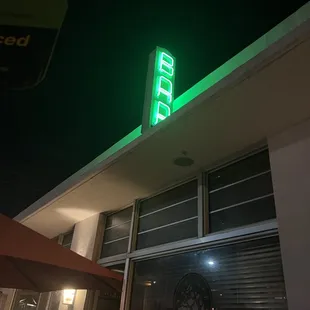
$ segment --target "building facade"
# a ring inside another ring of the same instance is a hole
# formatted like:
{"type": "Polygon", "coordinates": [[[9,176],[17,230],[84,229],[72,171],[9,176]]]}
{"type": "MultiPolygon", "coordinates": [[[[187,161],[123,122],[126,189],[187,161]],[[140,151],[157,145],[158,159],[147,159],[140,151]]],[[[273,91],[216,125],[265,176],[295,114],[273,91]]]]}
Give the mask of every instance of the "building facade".
{"type": "MultiPolygon", "coordinates": [[[[174,113],[163,122],[143,132],[138,128],[94,161],[23,212],[15,219],[50,238],[60,235],[60,243],[66,238],[63,234],[74,229],[70,247],[74,251],[124,275],[122,295],[106,295],[101,292],[77,291],[73,309],[165,310],[170,309],[310,309],[307,293],[310,288],[310,239],[307,229],[310,212],[309,176],[310,172],[310,116],[309,93],[310,63],[308,59],[310,52],[310,5],[308,4],[174,101],[174,113]]],[[[38,295],[37,308],[56,310],[65,307],[59,300],[61,292],[38,295]]],[[[5,309],[17,309],[19,292],[15,292],[15,299],[7,298],[5,309]]]]}

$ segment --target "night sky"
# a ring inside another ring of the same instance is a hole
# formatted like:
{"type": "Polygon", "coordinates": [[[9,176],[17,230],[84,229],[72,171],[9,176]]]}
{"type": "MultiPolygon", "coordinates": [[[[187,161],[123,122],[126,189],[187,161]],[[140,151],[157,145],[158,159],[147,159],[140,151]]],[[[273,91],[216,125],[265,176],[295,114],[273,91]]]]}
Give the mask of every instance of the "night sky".
{"type": "Polygon", "coordinates": [[[0,98],[1,111],[0,211],[12,217],[18,213],[89,162],[131,131],[141,124],[148,56],[157,45],[168,49],[177,58],[176,88],[175,93],[177,97],[207,75],[280,22],[308,1],[299,0],[283,1],[261,1],[253,0],[241,1],[221,0],[199,1],[129,1],[71,0],[69,4],[69,8],[46,79],[36,88],[30,91],[10,93],[6,99],[0,98]]]}

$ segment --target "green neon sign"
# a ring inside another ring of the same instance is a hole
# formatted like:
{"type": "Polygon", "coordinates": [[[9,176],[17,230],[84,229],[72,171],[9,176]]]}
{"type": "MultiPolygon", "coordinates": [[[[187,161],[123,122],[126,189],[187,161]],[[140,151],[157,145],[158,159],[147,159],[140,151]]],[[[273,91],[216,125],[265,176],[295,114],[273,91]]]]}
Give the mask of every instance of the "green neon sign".
{"type": "Polygon", "coordinates": [[[156,125],[164,120],[172,114],[173,110],[174,91],[175,71],[175,58],[165,49],[158,47],[150,55],[145,99],[144,116],[142,130],[156,125]]]}

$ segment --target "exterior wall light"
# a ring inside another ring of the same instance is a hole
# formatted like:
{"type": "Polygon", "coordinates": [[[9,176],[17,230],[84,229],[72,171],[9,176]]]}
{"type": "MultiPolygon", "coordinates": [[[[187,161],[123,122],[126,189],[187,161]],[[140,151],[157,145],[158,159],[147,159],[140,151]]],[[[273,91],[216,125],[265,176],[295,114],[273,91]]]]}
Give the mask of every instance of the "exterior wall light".
{"type": "Polygon", "coordinates": [[[63,302],[61,302],[65,305],[73,305],[76,293],[76,290],[72,289],[65,289],[63,292],[63,302]]]}

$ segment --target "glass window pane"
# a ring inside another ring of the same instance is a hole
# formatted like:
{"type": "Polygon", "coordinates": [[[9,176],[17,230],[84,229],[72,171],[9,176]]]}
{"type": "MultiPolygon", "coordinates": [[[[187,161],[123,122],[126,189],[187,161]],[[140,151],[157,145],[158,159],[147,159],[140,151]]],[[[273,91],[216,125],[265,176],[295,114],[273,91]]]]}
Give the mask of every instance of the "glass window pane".
{"type": "Polygon", "coordinates": [[[129,236],[130,229],[131,223],[129,222],[112,228],[110,229],[105,230],[104,235],[104,242],[108,242],[114,240],[128,236],[129,236]]]}
{"type": "Polygon", "coordinates": [[[140,218],[139,223],[139,232],[145,231],[154,228],[169,224],[185,219],[197,216],[197,198],[175,206],[140,218]]]}
{"type": "Polygon", "coordinates": [[[191,198],[197,196],[197,180],[193,180],[193,181],[179,186],[161,194],[157,196],[148,199],[141,202],[140,209],[140,216],[160,209],[191,198]]]}
{"type": "Polygon", "coordinates": [[[102,250],[101,254],[101,258],[121,254],[126,253],[128,249],[129,236],[130,232],[131,223],[133,207],[130,207],[123,210],[113,214],[109,215],[106,220],[106,225],[104,233],[104,238],[102,250]]]}
{"type": "Polygon", "coordinates": [[[8,289],[6,289],[0,288],[0,310],[4,310],[5,309],[5,305],[7,301],[9,293],[8,289]]]}
{"type": "Polygon", "coordinates": [[[213,309],[222,310],[233,309],[237,310],[244,309],[287,309],[287,305],[279,242],[277,237],[258,240],[234,244],[170,256],[142,261],[135,263],[131,303],[131,310],[204,309],[213,309]]]}
{"type": "Polygon", "coordinates": [[[114,296],[109,296],[99,297],[97,303],[97,310],[102,310],[106,309],[111,310],[119,310],[120,308],[120,296],[118,295],[114,296]]]}
{"type": "Polygon", "coordinates": [[[268,150],[261,152],[253,155],[209,174],[209,182],[208,186],[209,194],[209,200],[210,224],[209,222],[210,232],[214,232],[226,229],[234,228],[259,222],[271,219],[276,217],[275,206],[273,195],[273,189],[272,178],[270,170],[269,155],[268,150]]]}
{"type": "MultiPolygon", "coordinates": [[[[99,296],[98,298],[96,310],[119,310],[120,308],[121,293],[120,293],[116,291],[112,293],[107,293],[105,290],[101,291],[99,296]]],[[[107,268],[111,270],[112,270],[119,273],[124,274],[125,266],[125,264],[120,264],[118,265],[114,265],[107,268]]]]}
{"type": "Polygon", "coordinates": [[[197,236],[197,219],[191,219],[198,216],[197,206],[198,202],[197,195],[197,180],[192,181],[181,185],[157,196],[142,201],[139,207],[139,220],[137,244],[137,249],[141,249],[143,248],[176,241],[183,239],[192,238],[197,236]]]}
{"type": "Polygon", "coordinates": [[[210,214],[210,232],[215,232],[219,231],[238,227],[251,224],[258,222],[275,218],[276,216],[274,197],[272,196],[266,198],[224,210],[210,214]]]}
{"type": "Polygon", "coordinates": [[[273,194],[273,189],[271,177],[270,173],[264,174],[254,178],[212,193],[210,193],[209,198],[209,205],[210,211],[221,209],[232,205],[240,203],[259,197],[269,194],[273,194]]]}
{"type": "Polygon", "coordinates": [[[26,290],[17,290],[16,294],[12,308],[14,310],[35,310],[38,306],[38,304],[40,293],[35,292],[26,290]]]}
{"type": "Polygon", "coordinates": [[[63,247],[68,248],[70,248],[72,243],[73,237],[73,231],[64,235],[62,243],[63,247]]]}
{"type": "Polygon", "coordinates": [[[158,245],[190,238],[197,237],[197,218],[195,219],[173,225],[160,229],[141,234],[138,235],[137,242],[137,249],[141,249],[144,248],[158,245]]]}
{"type": "Polygon", "coordinates": [[[214,190],[232,183],[236,182],[264,171],[270,170],[269,155],[268,150],[264,151],[237,162],[228,166],[223,167],[223,168],[210,173],[208,180],[208,186],[210,191],[214,190]]]}
{"type": "Polygon", "coordinates": [[[102,249],[101,258],[126,253],[128,248],[128,244],[129,238],[126,238],[121,240],[106,244],[104,244],[102,249]]]}
{"type": "Polygon", "coordinates": [[[56,292],[51,292],[51,296],[48,307],[49,310],[59,310],[59,308],[62,296],[62,291],[54,291],[56,292]]]}
{"type": "Polygon", "coordinates": [[[131,221],[132,213],[132,207],[130,207],[118,212],[111,215],[107,217],[106,224],[106,228],[110,228],[108,227],[119,225],[129,221],[131,221]]]}

